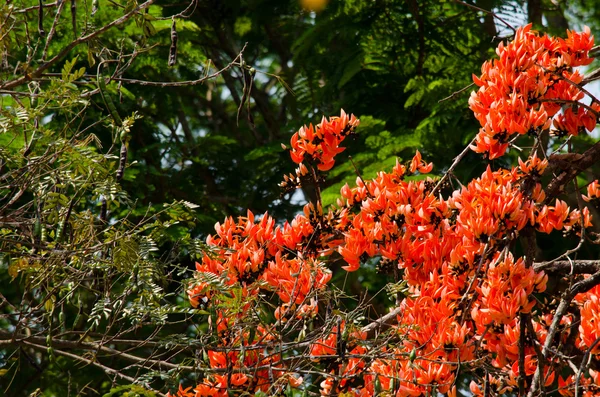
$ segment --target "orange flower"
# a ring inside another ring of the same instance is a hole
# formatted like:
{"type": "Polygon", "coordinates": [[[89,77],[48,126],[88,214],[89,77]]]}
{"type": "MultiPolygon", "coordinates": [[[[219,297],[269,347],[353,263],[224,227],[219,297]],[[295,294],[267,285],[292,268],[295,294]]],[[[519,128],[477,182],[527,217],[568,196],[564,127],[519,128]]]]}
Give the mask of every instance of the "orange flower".
{"type": "Polygon", "coordinates": [[[565,202],[560,200],[556,199],[555,206],[544,206],[538,213],[537,218],[536,216],[537,229],[545,233],[551,233],[553,229],[559,230],[564,227],[564,223],[569,216],[569,208],[565,202]]]}
{"type": "Polygon", "coordinates": [[[600,198],[600,184],[598,180],[595,180],[587,186],[587,196],[583,195],[582,198],[587,202],[589,202],[597,199],[600,198]]]}
{"type": "MultiPolygon", "coordinates": [[[[192,389],[193,388],[189,387],[184,389],[182,385],[180,383],[178,391],[176,396],[179,397],[194,397],[194,393],[188,391],[192,389]]],[[[174,397],[169,393],[166,395],[169,397],[174,397]]]]}
{"type": "Polygon", "coordinates": [[[433,167],[433,163],[426,164],[426,163],[422,161],[420,152],[417,149],[416,153],[411,162],[409,169],[411,173],[414,173],[418,170],[420,173],[425,174],[430,173],[433,167]]]}
{"type": "Polygon", "coordinates": [[[547,158],[542,160],[537,157],[537,153],[534,154],[524,162],[519,156],[518,160],[519,166],[520,171],[524,174],[532,174],[539,177],[543,174],[548,164],[547,158]]]}

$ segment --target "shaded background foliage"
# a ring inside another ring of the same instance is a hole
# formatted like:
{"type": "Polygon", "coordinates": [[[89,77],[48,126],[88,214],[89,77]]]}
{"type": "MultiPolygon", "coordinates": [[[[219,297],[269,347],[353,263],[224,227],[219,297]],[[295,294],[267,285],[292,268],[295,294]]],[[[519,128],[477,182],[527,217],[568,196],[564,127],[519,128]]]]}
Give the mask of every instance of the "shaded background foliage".
{"type": "MultiPolygon", "coordinates": [[[[133,189],[147,195],[144,200],[158,202],[173,198],[202,201],[202,214],[208,217],[201,232],[209,232],[213,222],[228,214],[252,209],[259,212],[269,210],[280,218],[295,211],[288,195],[280,200],[276,184],[280,175],[291,168],[280,147],[303,122],[317,122],[323,114],[334,114],[341,107],[362,116],[363,132],[348,150],[365,177],[372,176],[376,170],[391,165],[397,155],[406,157],[418,147],[444,167],[451,161],[447,154],[458,152],[476,128],[463,101],[437,102],[442,98],[469,84],[470,73],[476,70],[494,45],[477,13],[451,2],[427,2],[411,5],[405,2],[349,2],[331,2],[323,13],[316,16],[302,11],[295,2],[220,2],[216,4],[202,4],[189,20],[202,28],[189,39],[192,47],[180,49],[175,75],[184,79],[196,78],[200,59],[211,60],[218,68],[225,65],[247,43],[243,60],[258,70],[249,94],[249,104],[240,105],[244,97],[244,77],[224,75],[224,79],[209,86],[157,89],[141,87],[128,87],[136,98],[145,98],[140,111],[146,118],[133,135],[132,147],[141,162],[139,188],[131,181],[133,189]],[[416,6],[422,23],[418,26],[411,13],[416,6]],[[277,78],[260,72],[275,74],[288,85],[289,90],[277,78]],[[240,107],[239,122],[234,116],[240,107]]],[[[128,77],[162,81],[174,78],[174,74],[163,68],[162,75],[149,65],[157,60],[153,58],[129,70],[128,77]]],[[[334,183],[354,176],[353,166],[347,163],[331,176],[334,183]]]]}
{"type": "MultiPolygon", "coordinates": [[[[179,49],[178,64],[173,70],[164,68],[169,37],[162,35],[162,57],[149,54],[126,77],[163,81],[197,78],[199,69],[209,60],[219,67],[226,65],[245,45],[244,62],[258,70],[247,100],[241,106],[247,82],[238,70],[206,85],[158,90],[153,87],[127,86],[142,105],[124,102],[122,106],[130,106],[146,116],[132,143],[134,155],[141,163],[139,178],[129,184],[147,202],[159,202],[174,198],[201,201],[203,215],[208,218],[200,226],[199,232],[210,232],[213,224],[227,214],[243,213],[247,207],[257,212],[269,210],[279,218],[287,217],[297,209],[289,195],[280,199],[276,184],[281,174],[292,167],[280,147],[303,123],[318,122],[323,115],[335,114],[340,107],[359,115],[362,121],[361,133],[347,151],[364,177],[373,176],[377,170],[388,168],[398,156],[405,161],[418,148],[435,163],[438,170],[443,170],[471,139],[478,127],[467,107],[468,90],[440,102],[471,83],[471,74],[479,70],[483,61],[491,56],[499,41],[512,32],[491,16],[454,1],[332,1],[322,13],[314,14],[303,11],[296,2],[258,1],[226,2],[202,2],[188,21],[199,29],[180,34],[180,41],[190,43],[179,49]]],[[[570,3],[542,2],[519,3],[486,1],[476,3],[483,9],[496,11],[514,26],[527,22],[528,16],[543,29],[564,34],[564,26],[581,26],[581,17],[589,26],[595,19],[586,17],[595,10],[593,2],[570,3]]],[[[336,186],[327,191],[330,200],[344,182],[355,177],[354,167],[347,161],[330,174],[330,182],[336,186]]],[[[458,171],[461,180],[478,173],[483,165],[478,156],[470,155],[472,168],[458,171]]]]}
{"type": "MultiPolygon", "coordinates": [[[[179,283],[194,263],[194,249],[217,222],[229,215],[268,211],[278,219],[290,219],[311,190],[282,196],[277,184],[293,167],[282,147],[303,123],[318,122],[323,115],[336,115],[341,107],[362,119],[358,137],[347,144],[353,163],[346,158],[329,175],[323,198],[331,204],[340,187],[360,173],[365,179],[399,161],[409,160],[418,148],[441,174],[475,134],[479,126],[466,105],[472,73],[478,73],[482,62],[492,56],[497,43],[513,32],[492,16],[467,5],[493,10],[515,27],[530,20],[542,30],[564,35],[564,29],[588,24],[597,34],[599,5],[590,0],[565,1],[533,0],[528,2],[485,0],[480,1],[396,0],[332,0],[320,14],[304,11],[297,1],[261,0],[200,0],[189,17],[177,21],[178,42],[177,63],[168,68],[171,19],[156,19],[182,12],[188,4],[177,0],[159,0],[143,21],[110,30],[88,43],[75,47],[64,60],[77,59],[72,70],[84,68],[81,77],[89,82],[78,89],[94,89],[100,61],[136,52],[135,62],[106,88],[122,117],[136,112],[143,117],[132,124],[128,166],[121,182],[112,181],[115,192],[127,192],[120,205],[110,205],[109,220],[130,219],[123,227],[130,228],[148,213],[155,214],[174,201],[195,203],[193,215],[187,215],[190,206],[170,207],[153,236],[152,260],[162,293],[154,305],[168,303],[184,309],[179,283]],[[226,67],[242,51],[246,67],[229,69],[219,77],[202,83],[173,86],[173,82],[197,80],[208,72],[226,67]],[[172,264],[181,264],[181,275],[168,273],[172,264]],[[164,82],[163,86],[145,85],[141,81],[164,82]]],[[[39,388],[44,395],[65,395],[80,392],[84,395],[101,395],[109,391],[113,383],[98,370],[62,357],[53,362],[45,356],[20,357],[20,366],[13,365],[14,350],[0,350],[0,385],[7,396],[26,395],[39,388]]],[[[115,141],[112,130],[99,121],[110,116],[100,96],[95,94],[83,114],[44,109],[44,128],[59,131],[76,119],[78,127],[96,135],[105,149],[115,141]]],[[[3,82],[28,71],[15,67],[28,57],[24,24],[0,42],[4,55],[3,82]]],[[[113,2],[98,0],[99,10],[92,16],[93,2],[77,2],[77,26],[98,27],[122,15],[132,1],[113,2]]],[[[352,274],[336,273],[337,283],[353,290],[379,291],[386,281],[377,277],[373,266],[352,274]]],[[[7,258],[0,270],[1,293],[12,302],[27,293],[23,278],[11,277],[7,258]]],[[[69,16],[60,17],[55,38],[47,52],[52,57],[74,38],[69,16]]],[[[472,152],[454,173],[463,183],[479,173],[488,163],[472,152]]],[[[22,152],[25,143],[16,133],[0,134],[3,161],[22,152]]],[[[558,235],[540,242],[543,260],[573,243],[558,235]]],[[[188,322],[162,324],[161,335],[195,335],[191,319],[179,313],[188,322]]],[[[94,218],[100,213],[98,190],[92,198],[78,204],[94,218]]],[[[105,159],[98,178],[110,178],[117,165],[114,158],[105,159]]],[[[92,290],[83,298],[85,311],[90,313],[98,301],[92,290]]],[[[113,293],[130,289],[133,283],[126,277],[117,279],[113,293]]],[[[40,84],[62,72],[63,61],[48,69],[40,84]]],[[[26,12],[29,32],[37,34],[36,12],[26,12]]],[[[2,217],[34,198],[28,194],[3,212],[2,217]]],[[[150,322],[134,332],[142,339],[153,332],[150,322]]],[[[55,13],[48,8],[43,27],[49,31],[55,13]]],[[[591,137],[578,137],[573,147],[588,145],[591,137]]],[[[38,3],[25,0],[12,2],[21,9],[38,3]]],[[[39,38],[34,60],[40,58],[44,41],[39,38]]],[[[3,110],[12,106],[9,96],[3,94],[3,110]]],[[[387,305],[382,299],[373,304],[380,313],[387,305]]],[[[106,63],[105,76],[115,71],[115,64],[106,63]]],[[[70,317],[76,316],[76,305],[66,309],[70,317]]],[[[94,166],[82,160],[83,173],[94,166]]],[[[2,242],[2,251],[9,252],[8,243],[2,242]]],[[[93,158],[95,151],[81,157],[93,158]]],[[[50,137],[38,145],[50,144],[50,137]]]]}

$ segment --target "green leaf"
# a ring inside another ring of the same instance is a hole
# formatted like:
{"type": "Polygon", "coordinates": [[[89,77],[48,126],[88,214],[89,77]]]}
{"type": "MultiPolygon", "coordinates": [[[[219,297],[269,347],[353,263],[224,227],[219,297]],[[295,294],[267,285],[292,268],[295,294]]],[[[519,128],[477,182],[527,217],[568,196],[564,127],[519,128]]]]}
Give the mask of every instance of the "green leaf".
{"type": "Polygon", "coordinates": [[[358,51],[349,61],[345,63],[345,67],[341,77],[338,83],[338,88],[342,88],[345,85],[358,73],[362,70],[363,55],[362,51],[358,51]]]}
{"type": "Polygon", "coordinates": [[[70,61],[66,60],[62,70],[62,80],[66,82],[72,81],[70,77],[71,71],[73,67],[77,61],[78,57],[77,56],[70,61]]]}
{"type": "Polygon", "coordinates": [[[234,31],[237,36],[242,37],[252,30],[252,21],[249,17],[245,16],[236,19],[235,23],[234,24],[234,31]]]}

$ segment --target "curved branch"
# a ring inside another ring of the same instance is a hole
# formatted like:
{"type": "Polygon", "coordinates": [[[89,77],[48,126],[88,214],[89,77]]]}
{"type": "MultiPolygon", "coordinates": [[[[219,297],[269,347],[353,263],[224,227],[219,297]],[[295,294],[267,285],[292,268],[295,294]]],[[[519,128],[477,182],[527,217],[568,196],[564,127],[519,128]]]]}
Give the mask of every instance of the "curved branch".
{"type": "MultiPolygon", "coordinates": [[[[188,371],[194,371],[196,367],[173,364],[162,360],[157,360],[149,358],[141,357],[123,352],[119,350],[104,346],[98,343],[69,341],[56,338],[52,338],[51,346],[66,349],[74,349],[90,351],[98,351],[118,357],[130,362],[135,363],[147,369],[152,369],[156,367],[188,371]]],[[[42,337],[34,336],[19,335],[13,338],[11,333],[0,330],[0,335],[7,337],[11,337],[11,339],[0,340],[0,346],[6,346],[32,343],[45,345],[46,339],[42,337]]],[[[141,344],[143,344],[143,341],[135,341],[141,344]]]]}
{"type": "Polygon", "coordinates": [[[600,342],[600,337],[598,337],[587,350],[583,358],[580,366],[576,375],[575,390],[575,397],[579,397],[579,389],[580,379],[583,372],[588,364],[589,357],[592,351],[600,342]]]}

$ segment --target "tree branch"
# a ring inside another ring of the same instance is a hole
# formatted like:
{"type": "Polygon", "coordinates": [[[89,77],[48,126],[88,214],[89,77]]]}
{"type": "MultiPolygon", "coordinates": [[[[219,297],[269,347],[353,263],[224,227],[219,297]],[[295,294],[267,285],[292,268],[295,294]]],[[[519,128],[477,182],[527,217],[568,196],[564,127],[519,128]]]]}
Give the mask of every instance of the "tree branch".
{"type": "Polygon", "coordinates": [[[568,274],[572,272],[574,274],[592,274],[600,271],[600,260],[560,260],[556,261],[538,262],[533,265],[534,270],[538,272],[543,271],[547,273],[551,273],[568,274]]]}
{"type": "Polygon", "coordinates": [[[381,332],[391,327],[396,316],[400,314],[401,310],[398,306],[391,311],[387,314],[365,326],[360,331],[366,333],[368,338],[372,337],[376,332],[381,332]]]}
{"type": "Polygon", "coordinates": [[[581,172],[588,168],[599,161],[600,161],[600,142],[597,142],[582,154],[581,157],[572,161],[570,166],[556,177],[550,181],[545,190],[546,194],[546,203],[549,202],[562,192],[567,184],[581,172]]]}

